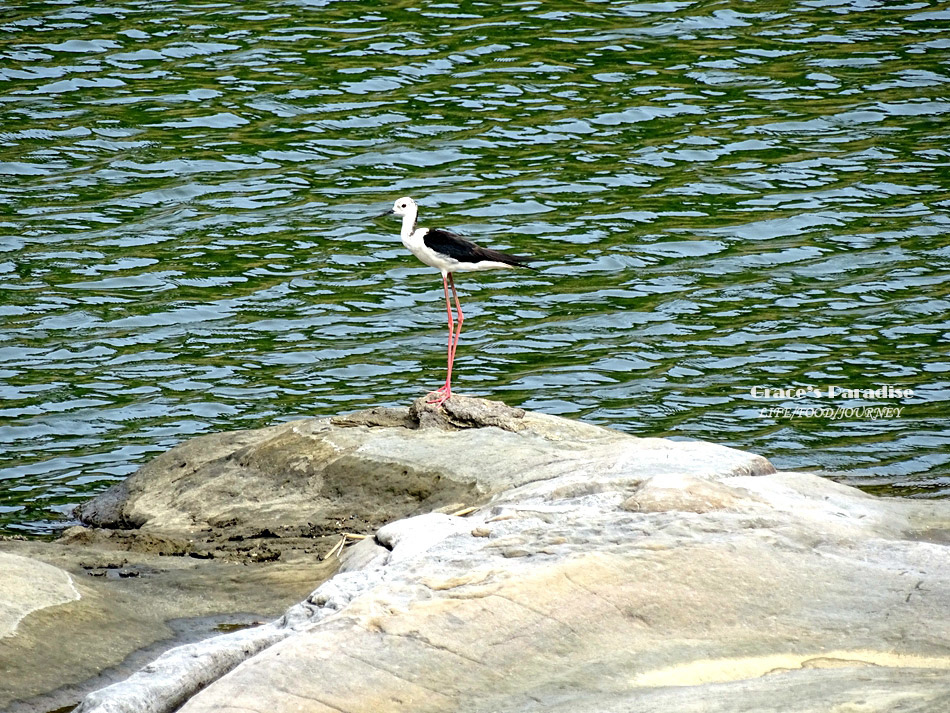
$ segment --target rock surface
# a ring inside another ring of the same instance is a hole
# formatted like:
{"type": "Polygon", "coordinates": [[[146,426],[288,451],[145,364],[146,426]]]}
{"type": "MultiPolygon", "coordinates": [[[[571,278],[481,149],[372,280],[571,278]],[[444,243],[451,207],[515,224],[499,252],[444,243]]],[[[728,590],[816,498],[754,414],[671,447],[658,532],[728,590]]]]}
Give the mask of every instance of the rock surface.
{"type": "Polygon", "coordinates": [[[376,533],[344,551],[340,571],[276,622],[173,649],[130,678],[86,697],[83,713],[299,711],[751,711],[932,711],[948,709],[950,692],[950,503],[876,498],[810,474],[778,473],[761,457],[709,444],[641,439],[583,424],[454,397],[445,412],[376,410],[329,421],[300,421],[257,431],[199,438],[158,458],[113,493],[83,508],[83,518],[102,527],[131,527],[152,537],[202,536],[210,544],[283,526],[337,528],[351,515],[376,533]],[[431,510],[476,507],[465,517],[431,510]]]}
{"type": "Polygon", "coordinates": [[[81,533],[71,533],[65,542],[0,540],[0,616],[6,636],[0,636],[0,709],[7,713],[55,710],[78,703],[87,692],[124,679],[155,656],[174,645],[266,621],[277,616],[337,570],[336,561],[246,563],[218,558],[207,560],[127,550],[94,532],[91,545],[81,533]],[[9,613],[15,609],[18,620],[13,629],[9,613]]]}
{"type": "Polygon", "coordinates": [[[392,520],[441,508],[448,510],[483,503],[492,495],[534,480],[545,480],[568,473],[603,479],[620,472],[643,478],[668,471],[701,477],[726,474],[759,474],[775,471],[765,458],[704,442],[676,443],[661,439],[641,439],[599,427],[511,408],[497,402],[454,396],[441,411],[428,408],[420,400],[409,409],[375,409],[332,419],[295,421],[265,429],[201,436],[168,451],[122,482],[79,508],[79,518],[86,524],[102,528],[132,530],[130,537],[174,541],[188,538],[203,541],[205,549],[231,551],[235,541],[246,547],[263,540],[276,552],[297,545],[300,540],[345,529],[370,532],[392,520]]]}
{"type": "Polygon", "coordinates": [[[80,595],[70,575],[66,572],[50,565],[30,558],[0,552],[0,572],[4,573],[0,581],[0,639],[14,635],[20,623],[25,617],[33,612],[60,605],[79,599],[80,595]]]}

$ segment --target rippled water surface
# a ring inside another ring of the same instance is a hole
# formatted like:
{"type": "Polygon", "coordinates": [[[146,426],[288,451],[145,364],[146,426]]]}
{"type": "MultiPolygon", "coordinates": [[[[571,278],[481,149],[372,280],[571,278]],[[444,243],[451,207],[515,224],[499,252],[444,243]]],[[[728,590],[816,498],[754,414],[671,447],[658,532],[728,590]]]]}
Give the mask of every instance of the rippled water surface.
{"type": "Polygon", "coordinates": [[[950,10],[934,2],[812,0],[805,2],[349,2],[301,1],[241,3],[35,3],[0,11],[0,206],[0,530],[42,534],[67,525],[69,508],[173,445],[198,433],[252,427],[379,404],[405,404],[444,380],[445,313],[439,274],[412,259],[398,241],[398,222],[372,218],[405,194],[422,204],[420,224],[452,227],[485,244],[538,257],[539,273],[508,272],[459,277],[467,319],[457,358],[456,390],[648,435],[707,439],[763,453],[779,467],[816,469],[888,494],[950,494],[950,218],[950,10]],[[905,398],[753,398],[751,387],[875,388],[887,384],[915,392],[905,398]],[[762,415],[773,407],[901,407],[899,417],[762,415]]]}

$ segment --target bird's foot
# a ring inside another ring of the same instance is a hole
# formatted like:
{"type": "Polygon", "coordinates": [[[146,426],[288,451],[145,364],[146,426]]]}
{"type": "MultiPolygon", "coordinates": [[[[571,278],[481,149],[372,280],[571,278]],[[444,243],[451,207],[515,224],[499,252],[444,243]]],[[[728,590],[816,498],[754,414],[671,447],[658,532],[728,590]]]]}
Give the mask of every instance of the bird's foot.
{"type": "Polygon", "coordinates": [[[428,394],[427,404],[439,406],[452,396],[450,385],[446,384],[439,389],[428,394]]]}

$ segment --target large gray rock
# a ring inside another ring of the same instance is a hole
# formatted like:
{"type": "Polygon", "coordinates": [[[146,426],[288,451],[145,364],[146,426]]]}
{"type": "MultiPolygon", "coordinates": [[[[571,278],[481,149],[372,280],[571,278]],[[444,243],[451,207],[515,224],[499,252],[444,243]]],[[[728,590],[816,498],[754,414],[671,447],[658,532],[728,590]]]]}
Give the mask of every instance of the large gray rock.
{"type": "Polygon", "coordinates": [[[346,529],[370,532],[392,520],[441,508],[450,509],[485,502],[491,495],[529,482],[571,474],[608,480],[615,473],[644,478],[664,472],[684,473],[702,477],[773,472],[765,458],[708,443],[676,443],[662,439],[641,439],[599,427],[511,408],[499,403],[456,396],[442,410],[427,409],[421,401],[408,410],[376,409],[333,419],[295,421],[259,430],[209,435],[193,439],[161,455],[126,480],[79,508],[79,519],[91,526],[134,530],[136,537],[205,538],[207,549],[230,549],[229,542],[259,541],[262,531],[270,547],[279,549],[304,537],[346,529]]]}
{"type": "MultiPolygon", "coordinates": [[[[10,569],[0,621],[20,621],[13,636],[0,639],[0,708],[16,711],[49,710],[84,696],[89,691],[128,676],[145,658],[227,627],[275,615],[330,577],[339,561],[327,556],[343,533],[372,533],[383,524],[410,515],[441,509],[453,513],[520,484],[568,472],[607,476],[618,469],[638,468],[644,475],[668,467],[671,453],[697,456],[687,467],[692,473],[765,472],[771,468],[763,458],[708,444],[677,446],[655,439],[637,439],[600,428],[514,409],[495,402],[455,397],[442,409],[430,409],[421,401],[406,409],[374,409],[332,419],[299,421],[256,431],[217,434],[190,441],[157,458],[128,479],[81,507],[79,516],[91,527],[70,529],[57,543],[0,541],[0,548],[37,573],[30,587],[10,569]],[[59,602],[71,582],[79,599],[59,602]]],[[[223,674],[255,650],[287,635],[292,629],[259,627],[235,637],[181,679],[177,665],[169,665],[162,695],[148,694],[165,705],[223,674]]],[[[160,668],[151,668],[149,678],[154,685],[160,668]]]]}
{"type": "Polygon", "coordinates": [[[538,414],[496,413],[500,424],[482,428],[454,415],[375,412],[339,422],[299,422],[240,436],[227,456],[227,447],[170,477],[163,469],[164,486],[130,480],[126,503],[111,508],[115,517],[148,528],[206,528],[223,516],[256,527],[252,506],[216,503],[214,495],[236,486],[241,472],[269,494],[257,500],[267,517],[293,517],[315,507],[325,516],[353,487],[372,509],[390,497],[409,513],[455,500],[480,507],[465,517],[433,512],[393,521],[343,554],[341,571],[274,623],[170,651],[131,678],[86,697],[82,713],[181,711],[185,713],[324,711],[756,711],[938,711],[950,706],[950,503],[876,498],[810,474],[778,473],[761,457],[716,446],[637,438],[538,414]],[[285,481],[304,505],[279,492],[285,481]],[[205,498],[188,498],[193,488],[204,488],[205,498]]]}

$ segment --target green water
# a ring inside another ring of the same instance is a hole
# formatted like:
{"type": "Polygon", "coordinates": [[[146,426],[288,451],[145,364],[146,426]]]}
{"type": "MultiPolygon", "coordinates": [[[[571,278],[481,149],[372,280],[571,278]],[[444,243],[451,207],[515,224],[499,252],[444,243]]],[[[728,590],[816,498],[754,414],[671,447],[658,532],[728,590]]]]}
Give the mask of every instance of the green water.
{"type": "Polygon", "coordinates": [[[42,535],[69,524],[69,508],[191,435],[412,400],[444,380],[445,317],[440,276],[411,257],[398,241],[398,222],[371,218],[407,194],[422,204],[420,224],[454,228],[489,246],[537,257],[540,273],[491,273],[458,279],[467,318],[456,361],[456,390],[648,435],[706,439],[762,453],[779,467],[817,469],[876,492],[928,496],[950,495],[950,214],[950,11],[938,3],[815,0],[806,2],[299,2],[54,2],[0,10],[0,530],[42,535]],[[914,389],[910,398],[756,399],[751,388],[802,386],[914,389]],[[901,407],[892,418],[761,415],[773,407],[901,407]]]}

